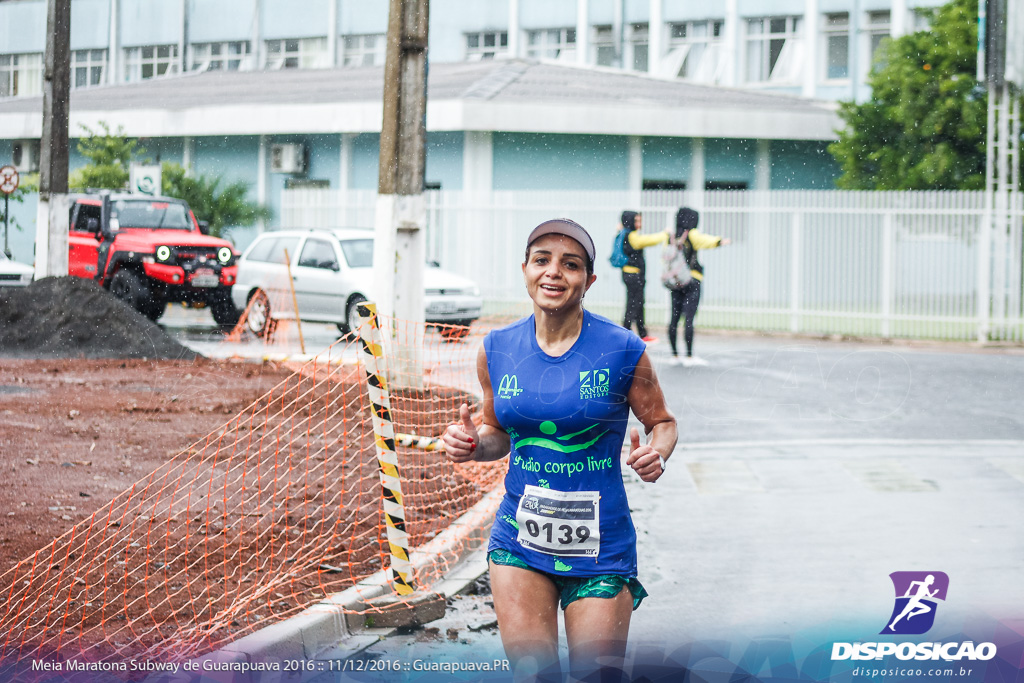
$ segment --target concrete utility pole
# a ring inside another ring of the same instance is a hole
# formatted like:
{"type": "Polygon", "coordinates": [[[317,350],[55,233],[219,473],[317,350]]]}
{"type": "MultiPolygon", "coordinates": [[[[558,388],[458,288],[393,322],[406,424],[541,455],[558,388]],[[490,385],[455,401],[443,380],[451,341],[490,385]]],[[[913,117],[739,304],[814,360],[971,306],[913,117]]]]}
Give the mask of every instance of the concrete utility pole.
{"type": "Polygon", "coordinates": [[[395,380],[417,386],[423,381],[419,358],[424,328],[424,307],[423,272],[425,260],[425,198],[423,193],[426,157],[426,65],[428,33],[429,0],[390,0],[386,58],[384,74],[383,121],[380,142],[379,184],[375,223],[374,276],[378,308],[381,313],[398,321],[392,334],[397,338],[395,380]]]}
{"type": "MultiPolygon", "coordinates": [[[[1012,243],[1011,225],[1014,213],[1020,211],[1021,199],[1019,170],[1021,127],[1021,119],[1018,102],[1022,83],[1013,81],[1024,76],[1024,56],[1017,47],[1024,35],[1024,17],[1015,3],[1004,0],[980,0],[979,5],[979,40],[978,77],[986,82],[988,95],[985,214],[981,228],[979,258],[978,312],[979,318],[978,340],[982,342],[1003,337],[1008,317],[1013,318],[1013,309],[1020,311],[1024,272],[1015,273],[1010,271],[1007,255],[1012,243]]],[[[1019,270],[1023,267],[1014,258],[1014,268],[1019,270]]]]}
{"type": "Polygon", "coordinates": [[[70,32],[71,0],[47,0],[47,39],[44,60],[42,130],[40,153],[40,187],[37,217],[35,278],[68,275],[68,173],[70,62],[70,32]]]}

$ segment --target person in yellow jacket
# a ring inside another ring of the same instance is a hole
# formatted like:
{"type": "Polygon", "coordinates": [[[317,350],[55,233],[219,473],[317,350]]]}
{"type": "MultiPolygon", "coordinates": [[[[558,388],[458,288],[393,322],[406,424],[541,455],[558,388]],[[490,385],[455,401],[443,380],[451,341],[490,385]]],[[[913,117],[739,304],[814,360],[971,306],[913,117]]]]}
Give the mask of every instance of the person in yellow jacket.
{"type": "Polygon", "coordinates": [[[672,355],[672,364],[680,364],[688,367],[708,365],[706,361],[693,355],[694,328],[693,323],[699,305],[704,269],[697,259],[697,251],[711,249],[730,244],[730,239],[704,234],[697,229],[699,218],[698,212],[688,207],[682,207],[677,211],[675,236],[670,247],[681,250],[690,270],[691,280],[680,289],[671,289],[671,314],[668,331],[672,355]],[[677,335],[679,319],[685,315],[684,337],[686,348],[686,356],[680,361],[677,348],[677,335]]]}
{"type": "Polygon", "coordinates": [[[626,307],[622,326],[629,330],[635,324],[638,335],[646,342],[653,342],[657,339],[649,335],[645,322],[644,303],[644,294],[646,282],[646,264],[643,249],[653,246],[668,243],[672,235],[669,230],[647,235],[641,234],[642,215],[632,211],[624,211],[621,216],[621,229],[628,232],[623,248],[628,260],[626,265],[622,267],[622,279],[626,287],[627,295],[626,307]]]}

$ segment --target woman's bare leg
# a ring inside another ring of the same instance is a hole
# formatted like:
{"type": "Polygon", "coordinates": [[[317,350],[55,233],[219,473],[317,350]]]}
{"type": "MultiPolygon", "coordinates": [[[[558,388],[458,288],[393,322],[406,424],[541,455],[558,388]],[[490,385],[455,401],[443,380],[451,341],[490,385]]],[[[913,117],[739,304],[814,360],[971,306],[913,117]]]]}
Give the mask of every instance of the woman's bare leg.
{"type": "Polygon", "coordinates": [[[524,569],[490,562],[491,588],[501,639],[512,668],[514,681],[553,680],[560,680],[560,670],[558,662],[558,626],[557,615],[559,596],[554,583],[542,574],[524,569]]]}
{"type": "Polygon", "coordinates": [[[598,669],[606,670],[615,678],[615,672],[623,669],[630,620],[633,609],[633,597],[626,586],[613,598],[582,598],[571,603],[564,612],[572,676],[579,680],[598,669]]]}

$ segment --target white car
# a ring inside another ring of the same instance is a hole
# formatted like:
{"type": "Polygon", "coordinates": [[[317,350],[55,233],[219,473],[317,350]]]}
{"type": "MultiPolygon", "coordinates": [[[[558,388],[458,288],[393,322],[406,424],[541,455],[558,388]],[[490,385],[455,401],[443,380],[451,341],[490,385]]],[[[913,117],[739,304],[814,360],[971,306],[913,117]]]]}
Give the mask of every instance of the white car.
{"type": "MultiPolygon", "coordinates": [[[[257,335],[265,335],[273,318],[290,318],[295,316],[285,257],[287,251],[300,319],[313,322],[335,323],[344,335],[359,325],[355,304],[371,298],[370,285],[372,280],[373,230],[340,229],[335,230],[285,230],[262,233],[245,251],[238,261],[237,279],[232,289],[232,299],[239,312],[249,308],[246,325],[257,335]]],[[[468,326],[480,316],[482,304],[479,288],[470,280],[429,264],[424,270],[425,302],[425,321],[432,324],[468,326]]]]}
{"type": "Polygon", "coordinates": [[[33,281],[34,275],[34,271],[33,267],[10,259],[0,249],[0,286],[28,286],[33,281]]]}

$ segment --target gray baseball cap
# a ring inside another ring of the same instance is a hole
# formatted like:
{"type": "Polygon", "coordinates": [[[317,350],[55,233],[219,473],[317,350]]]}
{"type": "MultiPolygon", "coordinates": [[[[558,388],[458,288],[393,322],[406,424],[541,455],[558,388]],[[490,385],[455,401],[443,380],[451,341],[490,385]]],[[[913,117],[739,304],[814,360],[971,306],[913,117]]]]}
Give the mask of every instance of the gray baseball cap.
{"type": "Polygon", "coordinates": [[[576,241],[583,247],[591,262],[595,262],[596,254],[594,243],[588,232],[576,222],[566,218],[558,218],[545,221],[536,227],[530,234],[527,241],[527,249],[536,239],[549,234],[560,234],[571,238],[576,241]]]}

